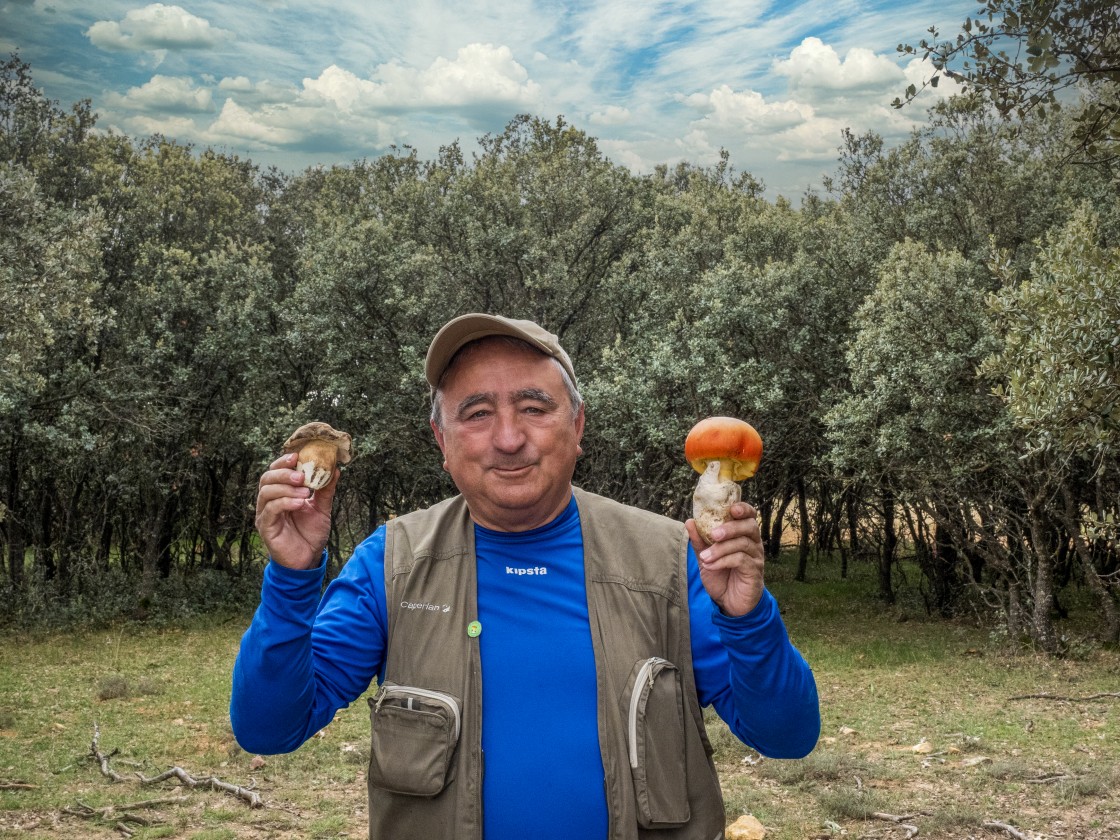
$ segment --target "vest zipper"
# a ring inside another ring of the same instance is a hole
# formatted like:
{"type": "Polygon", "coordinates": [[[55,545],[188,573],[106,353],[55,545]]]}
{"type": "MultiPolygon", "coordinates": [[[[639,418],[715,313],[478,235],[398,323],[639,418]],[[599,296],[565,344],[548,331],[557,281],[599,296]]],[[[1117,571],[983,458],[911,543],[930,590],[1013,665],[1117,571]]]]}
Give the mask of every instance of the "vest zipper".
{"type": "Polygon", "coordinates": [[[458,702],[451,695],[441,692],[419,688],[390,685],[384,685],[375,704],[375,711],[379,712],[382,704],[388,695],[403,696],[408,699],[410,706],[412,698],[421,697],[435,702],[448,708],[452,713],[454,724],[454,738],[457,742],[460,732],[460,711],[458,702]]]}
{"type": "Polygon", "coordinates": [[[648,682],[648,690],[652,690],[657,671],[654,669],[664,665],[671,665],[669,661],[660,657],[651,657],[643,663],[636,676],[630,700],[628,719],[628,743],[630,764],[632,768],[638,768],[637,741],[637,724],[640,705],[643,694],[642,686],[643,682],[648,682]]]}

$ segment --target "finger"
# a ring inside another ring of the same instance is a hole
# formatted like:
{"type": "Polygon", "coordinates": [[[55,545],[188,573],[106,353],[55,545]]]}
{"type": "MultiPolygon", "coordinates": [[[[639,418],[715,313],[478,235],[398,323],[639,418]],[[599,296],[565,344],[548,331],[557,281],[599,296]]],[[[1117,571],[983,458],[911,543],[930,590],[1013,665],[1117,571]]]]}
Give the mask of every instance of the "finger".
{"type": "Polygon", "coordinates": [[[700,536],[694,519],[690,518],[685,521],[685,525],[693,551],[698,556],[710,545],[700,536]]]}
{"type": "Polygon", "coordinates": [[[270,464],[269,470],[289,469],[293,469],[298,460],[298,453],[287,453],[279,457],[270,464]]]}
{"type": "Polygon", "coordinates": [[[753,506],[746,502],[739,501],[732,504],[729,511],[733,519],[738,520],[753,519],[757,519],[757,510],[753,506]]]}
{"type": "Polygon", "coordinates": [[[270,505],[279,512],[295,510],[304,505],[311,495],[311,491],[302,485],[303,475],[295,472],[295,478],[288,476],[281,476],[277,482],[265,483],[263,479],[258,491],[256,503],[256,510],[259,517],[270,505]]]}
{"type": "Polygon", "coordinates": [[[757,519],[752,518],[744,519],[731,519],[713,529],[711,536],[714,544],[742,538],[761,541],[761,534],[757,519]]]}
{"type": "MultiPolygon", "coordinates": [[[[764,556],[764,549],[757,528],[740,528],[728,526],[721,526],[713,531],[713,538],[719,537],[710,545],[703,548],[698,554],[702,561],[709,563],[736,554],[741,554],[757,560],[762,560],[764,556]]],[[[734,523],[738,525],[744,523],[734,523]]]]}
{"type": "Polygon", "coordinates": [[[263,472],[258,482],[259,493],[267,486],[302,486],[305,482],[305,477],[303,473],[291,468],[295,466],[294,455],[290,465],[287,465],[286,457],[274,463],[269,470],[263,472]]]}

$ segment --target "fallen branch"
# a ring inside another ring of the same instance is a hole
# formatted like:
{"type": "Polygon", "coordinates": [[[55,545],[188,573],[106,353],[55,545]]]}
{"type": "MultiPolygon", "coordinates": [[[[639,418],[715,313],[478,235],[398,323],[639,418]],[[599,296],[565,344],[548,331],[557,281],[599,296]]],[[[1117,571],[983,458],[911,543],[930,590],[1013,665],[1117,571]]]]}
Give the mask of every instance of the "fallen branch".
{"type": "MultiPolygon", "coordinates": [[[[200,787],[228,793],[248,803],[251,808],[264,808],[264,803],[259,794],[248,788],[224,782],[213,776],[196,778],[181,767],[175,766],[157,776],[149,778],[138,772],[135,774],[140,784],[147,786],[158,784],[171,778],[176,778],[184,786],[192,789],[200,787]]],[[[103,754],[99,747],[100,732],[99,727],[95,722],[93,737],[90,747],[90,755],[98,764],[103,775],[115,782],[124,782],[127,778],[113,770],[109,759],[116,754],[115,750],[108,755],[103,754]]]]}
{"type": "Polygon", "coordinates": [[[1013,696],[1008,699],[1012,700],[1040,699],[1066,702],[1087,702],[1107,698],[1120,698],[1120,692],[1106,692],[1080,697],[1076,697],[1056,695],[1045,693],[1029,694],[1013,696]]]}
{"type": "Polygon", "coordinates": [[[0,781],[0,790],[34,790],[38,789],[38,785],[24,782],[12,781],[0,781]]]}
{"type": "Polygon", "coordinates": [[[215,777],[211,776],[196,778],[180,767],[176,766],[171,768],[157,776],[148,778],[138,774],[141,783],[145,785],[157,784],[171,778],[177,778],[181,784],[192,789],[198,787],[208,788],[231,794],[248,803],[251,808],[260,808],[264,806],[263,801],[259,795],[251,789],[226,783],[215,777]]]}
{"type": "Polygon", "coordinates": [[[1060,773],[1057,773],[1033,778],[1025,779],[1025,783],[1030,784],[1042,784],[1055,783],[1069,780],[1073,777],[1068,774],[1060,773]]]}
{"type": "Polygon", "coordinates": [[[77,806],[62,808],[62,813],[86,819],[98,819],[107,822],[115,821],[114,828],[126,837],[132,837],[135,832],[129,827],[128,823],[146,827],[161,825],[161,821],[148,818],[131,812],[135,810],[157,807],[168,804],[182,804],[190,799],[185,796],[173,796],[118,805],[111,805],[99,808],[93,808],[78,801],[77,806]]]}
{"type": "Polygon", "coordinates": [[[919,813],[910,815],[893,815],[888,813],[878,812],[873,812],[870,816],[877,819],[893,822],[897,824],[907,832],[906,836],[906,840],[911,840],[919,835],[919,830],[917,826],[906,822],[914,819],[923,814],[919,813]]]}
{"type": "Polygon", "coordinates": [[[1031,840],[1028,836],[1008,824],[997,821],[986,821],[981,825],[986,828],[992,828],[1004,831],[1017,840],[1031,840]]]}
{"type": "MultiPolygon", "coordinates": [[[[105,806],[100,808],[92,808],[79,801],[76,809],[63,809],[66,813],[82,816],[97,816],[107,819],[117,813],[158,807],[170,804],[181,804],[189,801],[189,797],[182,795],[178,795],[121,804],[105,806]]],[[[131,819],[137,822],[143,822],[142,818],[122,815],[121,819],[131,819]]]]}
{"type": "Polygon", "coordinates": [[[115,782],[122,782],[126,779],[111,768],[109,761],[112,756],[116,754],[116,749],[108,755],[101,753],[99,746],[100,733],[99,726],[95,721],[92,740],[90,747],[90,755],[98,764],[103,775],[115,782]]]}

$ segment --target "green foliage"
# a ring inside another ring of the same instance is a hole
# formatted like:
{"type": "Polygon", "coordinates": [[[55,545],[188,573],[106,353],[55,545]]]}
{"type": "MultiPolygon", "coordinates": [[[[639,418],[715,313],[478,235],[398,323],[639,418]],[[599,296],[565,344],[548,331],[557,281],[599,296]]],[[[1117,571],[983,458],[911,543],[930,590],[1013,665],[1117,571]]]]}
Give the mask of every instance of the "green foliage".
{"type": "MultiPolygon", "coordinates": [[[[1040,3],[1029,0],[986,0],[975,16],[967,18],[954,38],[942,41],[936,28],[930,28],[931,38],[921,40],[917,46],[899,44],[898,52],[930,61],[936,71],[922,86],[936,87],[941,74],[981,93],[1003,117],[1024,117],[1061,108],[1067,90],[1082,94],[1071,130],[1073,142],[1092,160],[1113,160],[1120,133],[1120,24],[1120,10],[1112,0],[1077,0],[1055,3],[1040,3]]],[[[908,86],[904,102],[912,101],[918,91],[917,85],[908,86]]],[[[904,99],[895,99],[894,107],[902,107],[904,99]]]]}
{"type": "Polygon", "coordinates": [[[557,333],[572,354],[589,421],[575,480],[586,487],[677,518],[687,514],[695,476],[680,452],[687,430],[704,415],[733,414],[753,422],[765,438],[762,469],[746,487],[774,552],[792,524],[799,534],[798,579],[808,579],[810,554],[838,549],[850,560],[878,557],[882,595],[894,598],[890,571],[900,557],[915,557],[925,608],[947,614],[964,603],[1002,616],[1007,639],[1026,637],[1055,652],[1063,645],[1051,624],[1057,597],[1088,583],[1106,616],[1117,598],[1116,267],[1120,203],[1105,168],[1070,168],[1061,115],[1005,124],[974,94],[933,108],[927,125],[893,148],[876,135],[843,134],[836,175],[799,207],[765,200],[762,183],[723,156],[711,167],[680,163],[639,176],[608,160],[593,137],[560,119],[519,116],[468,155],[454,142],[429,161],[406,148],[360,163],[287,174],[157,136],[139,140],[98,132],[87,102],[64,110],[38,93],[26,65],[15,56],[0,68],[0,535],[5,624],[100,626],[123,618],[165,622],[250,601],[262,559],[252,528],[257,480],[293,427],[316,418],[350,431],[357,451],[338,489],[331,571],[380,522],[453,493],[428,426],[428,393],[421,372],[428,340],[448,317],[479,309],[535,319],[557,333]],[[1024,440],[1047,456],[1022,460],[1024,440]]]}
{"type": "Polygon", "coordinates": [[[876,286],[855,315],[856,332],[848,351],[852,391],[833,408],[827,419],[832,446],[829,456],[840,470],[870,484],[888,483],[907,498],[926,499],[951,489],[960,491],[970,475],[989,466],[998,459],[1000,408],[978,376],[977,367],[996,347],[996,336],[987,318],[985,282],[959,253],[934,253],[919,243],[904,242],[894,247],[882,265],[876,286]]]}
{"type": "Polygon", "coordinates": [[[1101,248],[1099,218],[1090,208],[1080,205],[1066,225],[1047,236],[1027,278],[1019,282],[1002,261],[994,268],[1005,276],[1004,290],[991,301],[1006,338],[1000,352],[989,361],[989,368],[1007,380],[998,391],[1006,400],[1010,415],[1032,449],[1056,448],[1061,454],[1097,458],[1115,458],[1120,432],[1120,248],[1101,248]]]}

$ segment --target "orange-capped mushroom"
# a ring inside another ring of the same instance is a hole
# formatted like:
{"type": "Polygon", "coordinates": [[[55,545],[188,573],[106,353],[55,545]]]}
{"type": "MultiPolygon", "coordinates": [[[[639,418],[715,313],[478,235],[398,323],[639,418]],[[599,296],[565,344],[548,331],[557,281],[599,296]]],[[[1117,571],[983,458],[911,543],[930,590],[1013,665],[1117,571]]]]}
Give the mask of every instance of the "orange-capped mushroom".
{"type": "Polygon", "coordinates": [[[696,471],[701,474],[693,498],[693,519],[702,538],[710,544],[712,530],[730,518],[729,507],[741,499],[741,488],[737,482],[750,478],[757,470],[762,454],[762,440],[756,430],[744,421],[729,417],[709,417],[697,423],[688,434],[685,444],[685,457],[696,471]]]}

